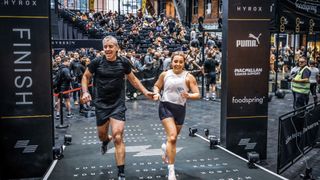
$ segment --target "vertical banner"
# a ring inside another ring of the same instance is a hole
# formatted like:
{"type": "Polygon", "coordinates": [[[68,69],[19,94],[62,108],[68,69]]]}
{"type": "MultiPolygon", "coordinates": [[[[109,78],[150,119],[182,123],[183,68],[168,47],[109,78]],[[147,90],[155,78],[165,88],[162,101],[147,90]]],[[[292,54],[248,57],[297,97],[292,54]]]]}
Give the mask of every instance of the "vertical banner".
{"type": "Polygon", "coordinates": [[[2,1],[0,4],[0,40],[1,44],[0,59],[0,75],[1,79],[0,108],[0,139],[1,151],[0,155],[1,171],[0,179],[24,178],[35,177],[42,177],[53,160],[52,151],[53,142],[52,113],[51,73],[50,47],[49,0],[22,0],[20,1],[2,1]]]}
{"type": "Polygon", "coordinates": [[[89,10],[93,12],[94,10],[94,1],[96,0],[89,0],[89,10]]]}
{"type": "Polygon", "coordinates": [[[186,0],[174,0],[174,4],[176,12],[177,12],[178,18],[180,22],[185,22],[186,20],[186,0]]]}
{"type": "Polygon", "coordinates": [[[142,0],[142,8],[141,6],[142,12],[143,14],[147,14],[146,11],[146,6],[147,0],[142,0]]]}
{"type": "Polygon", "coordinates": [[[268,101],[268,85],[270,41],[270,32],[269,32],[272,9],[272,4],[271,0],[262,1],[248,0],[229,0],[223,3],[224,8],[223,25],[223,61],[222,88],[221,127],[221,140],[223,145],[228,149],[247,159],[247,152],[255,151],[260,154],[260,159],[266,159],[267,139],[268,101]]]}

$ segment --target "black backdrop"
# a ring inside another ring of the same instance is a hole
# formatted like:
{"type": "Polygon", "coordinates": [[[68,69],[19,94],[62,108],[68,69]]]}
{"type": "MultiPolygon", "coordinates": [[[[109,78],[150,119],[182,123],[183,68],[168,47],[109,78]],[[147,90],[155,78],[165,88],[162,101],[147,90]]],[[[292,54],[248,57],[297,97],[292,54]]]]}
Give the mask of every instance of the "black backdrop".
{"type": "Polygon", "coordinates": [[[266,159],[267,135],[268,105],[268,85],[269,63],[270,39],[270,23],[273,13],[272,6],[273,0],[258,1],[254,0],[229,0],[223,2],[223,40],[222,87],[221,118],[221,143],[228,149],[247,159],[247,152],[254,151],[259,153],[261,159],[266,159]]]}
{"type": "Polygon", "coordinates": [[[278,15],[278,27],[282,25],[283,25],[285,29],[283,30],[288,31],[294,31],[298,33],[301,32],[310,32],[310,27],[313,26],[313,31],[320,31],[320,2],[309,0],[279,0],[277,9],[278,15]],[[284,20],[283,18],[285,18],[285,22],[284,20]]]}
{"type": "Polygon", "coordinates": [[[2,1],[0,4],[0,45],[1,49],[0,54],[0,75],[1,79],[0,108],[0,154],[1,172],[0,179],[24,178],[35,177],[42,177],[53,160],[52,150],[53,142],[52,100],[51,83],[51,70],[50,47],[49,0],[32,0],[30,1],[2,1]]]}

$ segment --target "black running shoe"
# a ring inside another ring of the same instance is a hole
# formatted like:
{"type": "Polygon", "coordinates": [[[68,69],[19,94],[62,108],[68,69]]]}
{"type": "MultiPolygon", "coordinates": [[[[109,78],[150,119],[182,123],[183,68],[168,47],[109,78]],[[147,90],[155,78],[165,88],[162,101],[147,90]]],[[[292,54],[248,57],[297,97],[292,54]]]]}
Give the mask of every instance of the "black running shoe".
{"type": "Polygon", "coordinates": [[[107,148],[109,141],[107,142],[103,142],[101,146],[101,154],[103,155],[107,152],[107,148]]]}

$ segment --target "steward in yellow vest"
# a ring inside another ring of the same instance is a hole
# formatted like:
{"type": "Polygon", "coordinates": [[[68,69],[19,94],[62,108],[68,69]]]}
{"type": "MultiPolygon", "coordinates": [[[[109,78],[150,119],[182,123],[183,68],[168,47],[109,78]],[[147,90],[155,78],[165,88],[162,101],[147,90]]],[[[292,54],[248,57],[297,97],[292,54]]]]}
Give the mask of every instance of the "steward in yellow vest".
{"type": "Polygon", "coordinates": [[[302,107],[308,104],[310,89],[310,85],[309,78],[311,74],[311,72],[308,67],[307,64],[305,57],[301,56],[298,61],[300,69],[292,80],[291,84],[291,88],[296,98],[295,97],[294,107],[295,109],[298,108],[302,107]]]}
{"type": "Polygon", "coordinates": [[[293,91],[297,93],[308,94],[309,94],[310,90],[310,86],[309,77],[307,78],[302,78],[303,74],[303,73],[307,68],[308,70],[308,66],[306,66],[304,67],[298,71],[296,75],[293,79],[291,84],[292,90],[293,91]]]}

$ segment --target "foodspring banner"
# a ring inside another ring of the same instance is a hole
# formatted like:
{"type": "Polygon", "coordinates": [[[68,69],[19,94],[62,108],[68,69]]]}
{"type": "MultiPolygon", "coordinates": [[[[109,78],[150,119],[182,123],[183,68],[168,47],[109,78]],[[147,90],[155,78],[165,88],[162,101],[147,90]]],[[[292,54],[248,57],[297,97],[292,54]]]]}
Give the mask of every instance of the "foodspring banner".
{"type": "Polygon", "coordinates": [[[50,45],[49,0],[29,0],[11,1],[5,0],[0,2],[0,39],[1,45],[0,58],[0,75],[1,79],[0,108],[0,137],[1,151],[0,155],[1,171],[0,179],[10,179],[36,177],[42,177],[51,163],[53,158],[52,151],[53,142],[52,113],[51,70],[50,45]]]}
{"type": "Polygon", "coordinates": [[[221,143],[228,149],[247,159],[247,152],[255,151],[259,153],[261,159],[266,159],[267,137],[268,103],[268,86],[269,64],[270,40],[270,32],[269,32],[271,16],[273,12],[273,5],[272,0],[261,1],[249,0],[228,0],[223,3],[223,10],[224,14],[223,19],[223,41],[222,86],[221,129],[221,143]]]}

